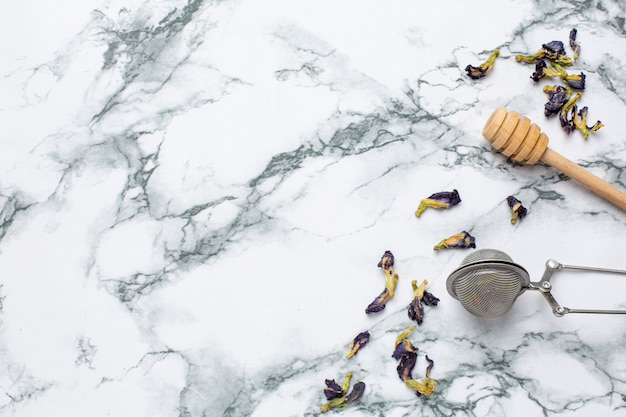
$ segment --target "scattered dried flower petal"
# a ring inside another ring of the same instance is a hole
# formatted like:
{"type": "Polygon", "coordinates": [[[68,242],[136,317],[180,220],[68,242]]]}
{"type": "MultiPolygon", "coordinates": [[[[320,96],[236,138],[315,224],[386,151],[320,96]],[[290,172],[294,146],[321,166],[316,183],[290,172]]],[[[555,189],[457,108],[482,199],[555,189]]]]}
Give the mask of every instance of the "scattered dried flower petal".
{"type": "Polygon", "coordinates": [[[446,191],[435,193],[427,198],[421,200],[419,205],[415,213],[415,216],[420,217],[427,207],[436,208],[449,208],[456,205],[460,203],[461,201],[460,195],[456,189],[454,190],[450,192],[446,191]]]}
{"type": "Polygon", "coordinates": [[[343,382],[340,387],[334,380],[326,380],[325,382],[327,386],[324,390],[324,393],[328,401],[321,406],[320,408],[323,413],[333,408],[341,408],[355,401],[361,397],[365,389],[365,384],[361,381],[357,382],[350,393],[346,395],[349,387],[352,376],[352,372],[348,372],[345,377],[343,382]]]}
{"type": "Polygon", "coordinates": [[[415,391],[416,395],[420,396],[421,394],[428,396],[433,393],[436,387],[436,381],[430,378],[430,373],[434,365],[434,361],[432,360],[426,355],[426,359],[429,364],[426,369],[426,373],[424,378],[420,381],[413,379],[405,379],[405,384],[410,388],[415,391]]]}
{"type": "Polygon", "coordinates": [[[507,204],[511,210],[512,216],[510,221],[513,224],[525,217],[527,213],[527,210],[518,199],[513,196],[507,196],[507,204]]]}
{"type": "Polygon", "coordinates": [[[545,104],[544,109],[544,115],[548,117],[555,114],[558,114],[562,108],[568,100],[570,96],[570,90],[563,86],[558,86],[547,86],[543,89],[548,95],[549,101],[545,104]]]}
{"type": "Polygon", "coordinates": [[[499,49],[494,49],[490,54],[486,61],[482,63],[477,67],[470,65],[466,66],[465,70],[468,76],[473,79],[478,79],[482,78],[488,74],[492,69],[495,63],[495,59],[499,54],[499,49]]]}
{"type": "Polygon", "coordinates": [[[413,298],[410,304],[409,304],[407,312],[410,319],[416,321],[420,326],[423,321],[424,309],[423,304],[431,306],[436,306],[440,300],[430,293],[425,290],[425,287],[428,282],[427,280],[423,280],[421,284],[417,286],[417,281],[413,280],[411,283],[413,290],[413,298]]]}
{"type": "Polygon", "coordinates": [[[576,108],[575,104],[578,99],[583,95],[579,92],[570,97],[568,101],[564,104],[560,111],[559,116],[560,122],[563,129],[566,133],[570,133],[576,129],[574,122],[574,118],[576,114],[576,108]],[[570,117],[569,114],[570,110],[572,110],[572,114],[570,117]]]}
{"type": "Polygon", "coordinates": [[[465,231],[463,231],[444,239],[434,246],[434,250],[453,248],[475,248],[475,238],[465,231]]]}
{"type": "Polygon", "coordinates": [[[394,292],[398,281],[398,274],[394,274],[394,255],[389,251],[385,251],[377,266],[383,269],[385,276],[385,288],[378,297],[375,298],[365,310],[366,314],[372,314],[383,310],[386,306],[386,302],[394,296],[394,292]]]}
{"type": "Polygon", "coordinates": [[[534,63],[539,60],[544,58],[561,65],[572,65],[572,59],[568,56],[566,54],[563,43],[560,41],[552,41],[542,45],[542,48],[535,53],[531,55],[518,54],[515,58],[517,62],[534,63]]]}
{"type": "Polygon", "coordinates": [[[341,386],[333,379],[325,379],[326,388],[323,389],[327,400],[330,400],[342,397],[345,394],[341,386]]]}
{"type": "Polygon", "coordinates": [[[366,386],[364,382],[360,381],[354,384],[352,391],[345,397],[345,403],[348,404],[353,402],[359,399],[363,394],[366,386]]]}
{"type": "Polygon", "coordinates": [[[575,62],[578,58],[580,53],[580,46],[576,40],[577,32],[577,30],[578,29],[574,28],[570,31],[569,36],[569,42],[570,46],[573,50],[573,58],[575,62]]]}
{"type": "Polygon", "coordinates": [[[350,358],[354,356],[360,349],[366,345],[370,338],[370,334],[367,330],[358,334],[353,340],[350,344],[349,349],[347,353],[347,357],[350,358]]]}
{"type": "Polygon", "coordinates": [[[582,134],[585,139],[587,139],[590,133],[596,131],[605,125],[602,122],[598,121],[592,126],[587,126],[587,115],[588,109],[586,106],[580,109],[580,110],[577,114],[574,105],[573,111],[574,115],[573,120],[574,125],[582,134]]]}
{"type": "Polygon", "coordinates": [[[408,334],[414,330],[414,326],[411,326],[398,335],[395,342],[396,348],[393,357],[400,360],[397,368],[397,372],[400,379],[404,381],[405,385],[414,391],[419,396],[423,394],[427,396],[433,393],[436,386],[436,382],[430,378],[430,372],[435,363],[427,355],[426,358],[429,364],[426,369],[426,376],[421,380],[417,380],[413,379],[412,372],[415,366],[417,359],[417,349],[407,350],[403,355],[395,355],[399,351],[398,346],[413,346],[407,338],[408,334]]]}

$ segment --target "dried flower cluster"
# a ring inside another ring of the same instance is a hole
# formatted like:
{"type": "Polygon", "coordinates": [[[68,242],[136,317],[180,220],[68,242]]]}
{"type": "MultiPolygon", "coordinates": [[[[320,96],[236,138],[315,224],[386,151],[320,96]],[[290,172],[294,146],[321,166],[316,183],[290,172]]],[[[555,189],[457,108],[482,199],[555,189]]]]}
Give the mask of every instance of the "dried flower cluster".
{"type": "Polygon", "coordinates": [[[576,39],[578,31],[574,28],[569,33],[569,44],[573,51],[573,58],[567,55],[563,42],[557,40],[546,43],[536,53],[528,55],[518,54],[515,58],[517,62],[535,64],[535,69],[530,78],[536,82],[549,78],[561,80],[562,84],[544,86],[543,90],[549,99],[544,106],[544,113],[546,117],[558,114],[561,125],[564,131],[568,134],[578,129],[586,140],[591,132],[594,132],[605,125],[598,120],[592,126],[587,125],[587,119],[588,107],[583,107],[579,110],[576,103],[582,97],[585,86],[586,77],[583,71],[579,74],[569,73],[563,68],[574,64],[579,56],[581,48],[576,39]]]}
{"type": "Polygon", "coordinates": [[[345,377],[343,382],[340,386],[334,379],[325,379],[326,388],[323,389],[327,400],[320,408],[323,413],[333,408],[341,408],[356,401],[362,396],[366,386],[362,381],[355,383],[351,391],[348,393],[350,382],[352,377],[352,373],[348,372],[345,377]]]}
{"type": "Polygon", "coordinates": [[[416,364],[418,355],[418,350],[407,338],[410,333],[414,330],[415,326],[409,326],[407,329],[398,334],[395,343],[395,348],[392,357],[400,362],[397,367],[397,372],[400,379],[404,382],[406,386],[413,390],[419,397],[421,394],[428,396],[433,393],[436,387],[436,381],[430,378],[430,372],[435,363],[426,355],[426,359],[429,364],[426,369],[425,377],[420,380],[414,379],[412,373],[416,364]]]}
{"type": "Polygon", "coordinates": [[[378,297],[375,298],[366,309],[365,312],[368,314],[379,312],[385,308],[387,302],[394,296],[394,292],[398,281],[398,274],[394,273],[394,256],[390,251],[386,251],[379,262],[377,266],[383,270],[385,277],[385,288],[378,297]]]}

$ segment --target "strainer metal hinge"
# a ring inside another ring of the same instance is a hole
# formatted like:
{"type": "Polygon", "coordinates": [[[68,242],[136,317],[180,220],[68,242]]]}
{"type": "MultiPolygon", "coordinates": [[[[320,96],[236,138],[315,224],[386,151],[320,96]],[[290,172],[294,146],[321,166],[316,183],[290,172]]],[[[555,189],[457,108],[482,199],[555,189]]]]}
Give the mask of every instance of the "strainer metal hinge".
{"type": "Polygon", "coordinates": [[[551,307],[554,315],[560,317],[569,313],[609,314],[626,314],[626,310],[609,310],[587,309],[581,309],[571,308],[560,305],[551,293],[552,285],[550,281],[554,273],[559,270],[567,270],[588,271],[605,273],[626,274],[626,271],[613,269],[590,267],[582,266],[564,265],[552,259],[546,262],[546,268],[540,281],[536,282],[530,282],[528,289],[537,290],[541,292],[548,303],[551,307]]]}

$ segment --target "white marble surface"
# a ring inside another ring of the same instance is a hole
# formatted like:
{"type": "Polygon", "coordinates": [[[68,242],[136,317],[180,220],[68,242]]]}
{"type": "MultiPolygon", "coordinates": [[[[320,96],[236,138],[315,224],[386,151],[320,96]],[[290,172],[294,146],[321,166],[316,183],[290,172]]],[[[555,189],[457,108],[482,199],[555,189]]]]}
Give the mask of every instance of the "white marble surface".
{"type": "MultiPolygon", "coordinates": [[[[335,413],[350,416],[626,416],[626,316],[554,316],[540,294],[525,292],[503,318],[483,319],[470,315],[446,291],[446,278],[470,251],[461,249],[433,252],[433,244],[464,229],[475,235],[477,247],[502,249],[538,280],[549,257],[570,264],[625,268],[626,213],[545,165],[520,166],[493,152],[479,132],[493,108],[503,105],[527,115],[549,135],[551,147],[622,189],[626,189],[626,74],[626,32],[623,1],[451,1],[447,2],[215,1],[66,1],[58,2],[4,2],[0,7],[2,55],[0,69],[0,416],[318,416],[326,378],[341,380],[348,370],[368,385],[361,400],[335,413]],[[535,52],[544,42],[566,39],[576,26],[582,54],[573,68],[586,74],[588,84],[580,104],[588,105],[591,122],[600,119],[606,125],[586,140],[577,132],[565,135],[556,120],[543,117],[544,93],[529,78],[533,67],[515,62],[515,54],[535,52]],[[426,354],[436,362],[431,374],[438,384],[433,395],[418,398],[398,379],[392,355],[396,334],[411,324],[406,313],[413,279],[430,281],[427,289],[442,300],[437,307],[426,307],[424,322],[408,337],[419,350],[416,377],[423,376],[426,354]],[[363,310],[384,287],[383,273],[375,266],[386,249],[394,252],[399,281],[395,295],[382,312],[367,316],[363,310]],[[413,214],[420,200],[434,192],[458,188],[463,202],[452,209],[413,214]],[[465,76],[465,65],[479,65],[494,47],[502,51],[493,71],[479,82],[465,76]],[[510,225],[506,196],[515,194],[530,211],[517,225],[510,225]],[[371,341],[352,359],[344,357],[350,340],[364,329],[371,331],[371,341]]],[[[626,279],[576,275],[554,281],[559,301],[571,307],[626,308],[626,279]]]]}

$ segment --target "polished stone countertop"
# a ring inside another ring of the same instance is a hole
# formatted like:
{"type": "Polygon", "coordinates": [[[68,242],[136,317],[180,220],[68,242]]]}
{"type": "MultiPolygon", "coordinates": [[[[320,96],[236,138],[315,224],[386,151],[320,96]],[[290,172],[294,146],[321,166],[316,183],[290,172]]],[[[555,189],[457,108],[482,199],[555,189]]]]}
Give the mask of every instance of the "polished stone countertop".
{"type": "MultiPolygon", "coordinates": [[[[480,132],[493,110],[501,106],[530,118],[549,138],[549,147],[620,190],[626,190],[626,32],[623,1],[503,1],[393,2],[138,0],[57,1],[1,4],[0,153],[0,416],[262,417],[335,415],[354,416],[626,416],[626,315],[556,314],[538,291],[525,290],[502,317],[472,316],[447,290],[447,279],[469,254],[488,248],[503,251],[538,282],[549,258],[567,265],[625,269],[626,212],[548,164],[523,165],[493,150],[480,132]],[[535,65],[516,61],[516,55],[534,54],[550,41],[562,41],[567,57],[573,57],[570,30],[577,29],[578,57],[562,68],[569,75],[585,74],[585,88],[575,106],[588,109],[586,125],[604,124],[585,138],[580,128],[566,134],[557,115],[544,116],[545,87],[565,83],[559,76],[531,80],[535,65]],[[412,379],[425,384],[428,359],[434,361],[427,380],[437,385],[430,395],[417,395],[397,373],[398,360],[392,357],[399,333],[411,345],[412,379]],[[326,379],[341,383],[348,372],[353,376],[343,395],[360,381],[366,386],[360,398],[324,413],[326,379]],[[386,287],[385,271],[378,265],[386,251],[392,252],[397,283],[383,310],[366,315],[365,310],[386,287]],[[411,283],[427,281],[425,290],[440,300],[437,305],[424,305],[421,325],[406,314],[415,295],[411,283]],[[446,209],[427,208],[419,218],[414,214],[420,201],[438,192],[457,190],[462,202],[446,209]],[[475,239],[475,248],[432,248],[444,239],[465,231],[475,239]],[[496,48],[499,52],[490,71],[479,80],[467,77],[466,66],[480,66],[496,48]],[[514,195],[528,212],[514,224],[506,197],[514,195]],[[354,337],[367,330],[370,340],[351,358],[346,354],[354,337]]],[[[554,297],[565,307],[626,310],[626,276],[559,270],[552,280],[554,297]]]]}

